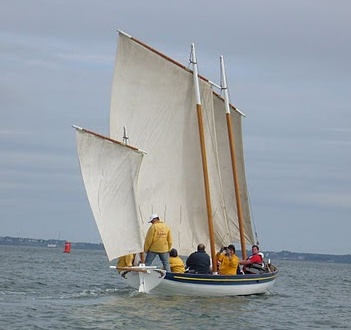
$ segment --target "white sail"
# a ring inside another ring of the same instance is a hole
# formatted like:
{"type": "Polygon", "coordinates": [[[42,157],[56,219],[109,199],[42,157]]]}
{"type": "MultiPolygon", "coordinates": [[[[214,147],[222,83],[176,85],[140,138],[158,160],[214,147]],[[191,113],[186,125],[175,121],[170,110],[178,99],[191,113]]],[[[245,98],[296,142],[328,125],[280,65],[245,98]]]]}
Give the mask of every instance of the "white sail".
{"type": "MultiPolygon", "coordinates": [[[[138,184],[138,209],[140,217],[145,222],[151,213],[157,213],[171,227],[175,246],[181,254],[190,254],[199,243],[204,243],[209,247],[209,239],[200,150],[197,117],[192,72],[155,51],[127,36],[120,34],[112,89],[110,116],[110,137],[118,139],[123,135],[123,126],[127,127],[131,143],[148,152],[141,167],[138,184]]],[[[226,164],[222,165],[223,151],[223,139],[226,138],[225,114],[224,110],[219,114],[217,108],[224,108],[223,103],[213,92],[210,84],[202,78],[200,82],[201,96],[205,123],[204,123],[210,180],[211,198],[215,232],[216,247],[230,243],[239,238],[232,173],[226,164]]],[[[242,185],[246,188],[245,175],[242,167],[241,176],[242,185]]],[[[251,223],[245,235],[252,241],[251,223]]],[[[234,114],[233,119],[240,122],[233,127],[241,127],[240,120],[234,114]]],[[[250,220],[247,211],[246,218],[249,224],[250,220]]],[[[144,224],[144,233],[149,225],[144,224]]],[[[241,136],[237,143],[241,144],[241,136]]],[[[243,161],[243,156],[237,157],[243,161]]]]}
{"type": "MultiPolygon", "coordinates": [[[[230,242],[240,242],[238,218],[235,199],[235,192],[233,180],[232,165],[229,150],[230,150],[227,129],[224,100],[214,93],[213,97],[216,128],[216,141],[215,145],[218,151],[218,160],[219,166],[218,172],[221,178],[221,192],[223,195],[223,206],[225,209],[225,216],[222,221],[216,222],[216,231],[219,235],[227,237],[230,242]]],[[[232,128],[235,144],[235,151],[240,195],[241,205],[243,216],[245,240],[248,244],[255,244],[251,221],[245,170],[242,134],[242,114],[233,108],[231,114],[232,128]]]]}
{"type": "Polygon", "coordinates": [[[140,252],[143,248],[143,238],[141,230],[141,223],[137,213],[136,205],[135,186],[141,163],[144,154],[121,144],[115,143],[108,139],[90,132],[81,129],[77,129],[77,137],[78,155],[83,179],[89,202],[108,257],[111,260],[123,255],[140,252]]]}

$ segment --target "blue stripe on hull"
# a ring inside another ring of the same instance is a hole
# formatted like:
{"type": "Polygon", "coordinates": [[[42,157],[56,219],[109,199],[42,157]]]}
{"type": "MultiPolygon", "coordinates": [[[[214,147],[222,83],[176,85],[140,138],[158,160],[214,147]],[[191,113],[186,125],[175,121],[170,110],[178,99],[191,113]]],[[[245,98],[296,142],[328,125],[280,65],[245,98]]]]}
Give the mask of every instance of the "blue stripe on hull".
{"type": "Polygon", "coordinates": [[[231,285],[229,286],[238,285],[244,285],[264,283],[271,282],[277,277],[278,271],[270,273],[257,274],[233,275],[229,276],[205,274],[189,274],[187,273],[183,274],[171,273],[167,273],[165,279],[174,282],[184,283],[196,285],[197,284],[201,285],[208,284],[222,286],[231,285]]]}

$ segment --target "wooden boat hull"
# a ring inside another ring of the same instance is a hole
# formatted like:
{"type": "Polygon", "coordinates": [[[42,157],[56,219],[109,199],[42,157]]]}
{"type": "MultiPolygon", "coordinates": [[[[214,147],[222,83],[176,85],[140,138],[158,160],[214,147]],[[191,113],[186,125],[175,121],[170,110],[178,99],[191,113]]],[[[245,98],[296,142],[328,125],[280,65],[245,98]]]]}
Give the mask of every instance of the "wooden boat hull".
{"type": "Polygon", "coordinates": [[[128,284],[141,292],[158,295],[165,295],[172,296],[176,295],[193,296],[235,296],[263,294],[269,291],[274,285],[278,272],[277,270],[272,272],[260,274],[252,274],[225,276],[221,275],[187,274],[167,273],[163,270],[159,269],[150,269],[147,273],[143,272],[128,271],[121,273],[122,277],[126,280],[128,284]],[[145,289],[140,285],[143,283],[145,289]]]}

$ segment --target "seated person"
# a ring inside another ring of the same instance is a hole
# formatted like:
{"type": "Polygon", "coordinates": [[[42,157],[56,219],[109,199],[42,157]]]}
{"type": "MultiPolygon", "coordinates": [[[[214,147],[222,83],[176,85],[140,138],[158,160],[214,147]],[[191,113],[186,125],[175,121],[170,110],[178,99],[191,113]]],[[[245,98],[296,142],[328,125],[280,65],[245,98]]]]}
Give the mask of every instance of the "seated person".
{"type": "Polygon", "coordinates": [[[178,255],[178,253],[176,249],[172,248],[169,254],[170,254],[169,260],[171,269],[171,272],[176,273],[183,273],[185,272],[185,268],[184,264],[182,260],[178,255]]]}
{"type": "Polygon", "coordinates": [[[243,269],[246,274],[255,274],[259,273],[263,271],[263,261],[262,257],[259,253],[259,249],[258,245],[253,245],[252,248],[252,255],[245,260],[241,260],[239,264],[244,265],[244,269],[243,269]]]}
{"type": "Polygon", "coordinates": [[[122,270],[118,270],[118,268],[123,267],[129,267],[133,266],[133,263],[135,258],[135,254],[129,254],[127,255],[121,256],[118,260],[116,267],[119,272],[124,271],[122,270]]]}
{"type": "Polygon", "coordinates": [[[230,245],[226,248],[222,248],[217,254],[217,261],[220,263],[219,272],[220,275],[236,275],[238,272],[239,263],[239,259],[236,255],[235,253],[235,249],[234,245],[230,245]]]}
{"type": "Polygon", "coordinates": [[[186,266],[189,273],[202,274],[209,274],[210,272],[210,265],[211,263],[209,255],[205,252],[205,245],[203,244],[199,244],[197,248],[197,251],[192,253],[187,259],[186,262],[186,266]]]}

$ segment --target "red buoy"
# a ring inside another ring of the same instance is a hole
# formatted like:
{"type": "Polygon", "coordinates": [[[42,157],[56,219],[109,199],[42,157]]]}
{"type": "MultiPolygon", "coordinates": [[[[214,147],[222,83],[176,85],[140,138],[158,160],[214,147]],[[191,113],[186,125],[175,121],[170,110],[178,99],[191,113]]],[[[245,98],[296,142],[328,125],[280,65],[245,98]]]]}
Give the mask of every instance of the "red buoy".
{"type": "Polygon", "coordinates": [[[71,251],[71,243],[69,242],[65,242],[65,244],[64,251],[62,252],[66,253],[70,253],[71,251]]]}

